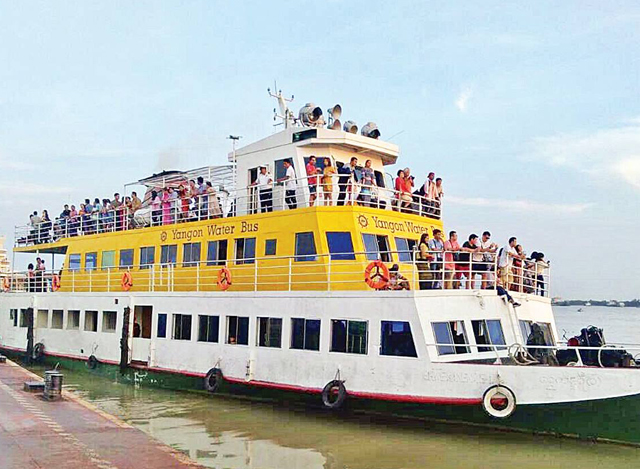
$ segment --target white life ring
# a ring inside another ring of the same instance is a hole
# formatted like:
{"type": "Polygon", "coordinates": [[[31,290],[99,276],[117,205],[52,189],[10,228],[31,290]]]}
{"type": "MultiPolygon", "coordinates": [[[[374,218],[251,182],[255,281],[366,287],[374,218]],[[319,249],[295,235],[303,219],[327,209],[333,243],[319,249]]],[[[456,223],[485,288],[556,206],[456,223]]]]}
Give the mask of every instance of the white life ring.
{"type": "Polygon", "coordinates": [[[487,389],[484,394],[482,400],[482,405],[484,409],[491,417],[503,419],[512,415],[516,408],[516,399],[514,393],[508,388],[500,385],[496,385],[487,389]]]}

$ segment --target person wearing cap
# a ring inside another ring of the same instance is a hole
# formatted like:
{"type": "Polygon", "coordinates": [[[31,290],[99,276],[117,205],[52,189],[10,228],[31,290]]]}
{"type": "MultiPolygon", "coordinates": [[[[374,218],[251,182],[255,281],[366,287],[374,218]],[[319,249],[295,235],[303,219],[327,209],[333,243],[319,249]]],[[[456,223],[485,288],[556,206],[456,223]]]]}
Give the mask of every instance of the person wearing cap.
{"type": "Polygon", "coordinates": [[[410,288],[408,279],[399,273],[399,268],[398,264],[393,264],[389,271],[389,280],[387,288],[390,290],[409,290],[410,288]]]}

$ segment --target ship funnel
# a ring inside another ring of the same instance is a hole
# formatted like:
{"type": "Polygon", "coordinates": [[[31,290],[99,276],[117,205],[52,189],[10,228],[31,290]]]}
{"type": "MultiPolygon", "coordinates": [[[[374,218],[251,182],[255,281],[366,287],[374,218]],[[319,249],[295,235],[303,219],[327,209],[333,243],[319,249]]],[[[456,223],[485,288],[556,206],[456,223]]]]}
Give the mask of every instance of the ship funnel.
{"type": "Polygon", "coordinates": [[[299,114],[299,119],[304,125],[316,127],[324,125],[324,120],[322,117],[322,112],[321,108],[312,103],[308,103],[300,109],[299,114]]]}
{"type": "Polygon", "coordinates": [[[343,127],[343,131],[351,133],[356,134],[358,130],[358,128],[355,122],[351,121],[346,121],[343,127]]]}
{"type": "Polygon", "coordinates": [[[375,139],[378,139],[381,135],[376,124],[372,122],[367,122],[363,128],[362,127],[361,134],[364,136],[375,139]]]}

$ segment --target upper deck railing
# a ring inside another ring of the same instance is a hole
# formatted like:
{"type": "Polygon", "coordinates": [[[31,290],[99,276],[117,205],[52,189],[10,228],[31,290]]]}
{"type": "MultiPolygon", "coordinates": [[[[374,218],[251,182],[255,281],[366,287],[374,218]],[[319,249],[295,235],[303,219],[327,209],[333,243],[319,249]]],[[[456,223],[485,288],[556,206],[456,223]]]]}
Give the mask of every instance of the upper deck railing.
{"type": "Polygon", "coordinates": [[[143,292],[266,291],[337,291],[360,290],[472,290],[505,288],[507,291],[549,297],[550,271],[548,266],[526,261],[522,267],[508,267],[506,272],[498,267],[496,257],[475,259],[472,253],[467,261],[453,261],[447,257],[448,252],[436,251],[429,252],[430,260],[419,260],[417,251],[375,252],[312,254],[283,257],[275,256],[229,260],[216,260],[145,264],[120,267],[65,268],[57,271],[14,272],[3,280],[4,292],[123,292],[134,291],[143,292]],[[125,287],[127,277],[132,283],[125,287]],[[399,267],[394,273],[393,262],[399,267]]]}
{"type": "Polygon", "coordinates": [[[252,185],[232,192],[224,191],[206,193],[191,197],[171,196],[161,197],[158,201],[146,200],[141,208],[135,211],[123,205],[113,210],[103,209],[99,211],[25,225],[15,226],[15,243],[18,247],[50,243],[64,238],[143,228],[149,226],[169,225],[209,219],[226,218],[265,212],[288,210],[312,206],[358,205],[379,209],[398,211],[437,219],[441,218],[441,201],[414,194],[402,193],[392,189],[349,182],[342,184],[337,176],[331,183],[321,182],[321,175],[317,175],[318,182],[310,184],[308,177],[273,184],[270,189],[252,185]],[[295,189],[287,189],[286,183],[295,184],[295,189]]]}

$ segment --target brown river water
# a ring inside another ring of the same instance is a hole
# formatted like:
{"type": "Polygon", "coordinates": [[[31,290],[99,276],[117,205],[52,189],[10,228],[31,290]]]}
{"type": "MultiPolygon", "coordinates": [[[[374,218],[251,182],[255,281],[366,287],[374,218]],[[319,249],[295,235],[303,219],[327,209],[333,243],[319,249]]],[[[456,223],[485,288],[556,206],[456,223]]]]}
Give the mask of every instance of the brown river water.
{"type": "MultiPolygon", "coordinates": [[[[278,404],[225,397],[136,387],[65,370],[65,383],[67,387],[99,407],[186,454],[205,466],[220,469],[402,469],[425,468],[640,468],[640,448],[636,448],[514,433],[497,432],[462,426],[360,414],[336,415],[318,409],[286,408],[278,404]]],[[[608,342],[640,342],[640,327],[635,325],[640,316],[640,309],[626,308],[593,308],[577,314],[577,308],[556,308],[558,329],[573,335],[592,322],[604,328],[608,342]]]]}

